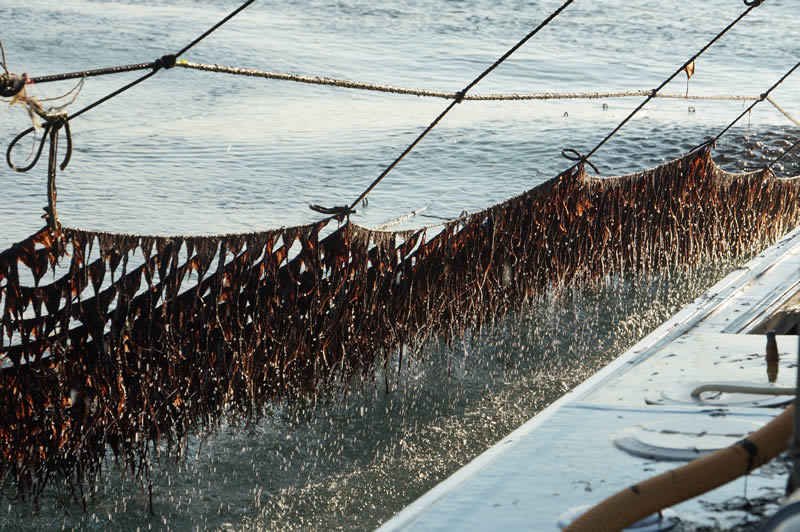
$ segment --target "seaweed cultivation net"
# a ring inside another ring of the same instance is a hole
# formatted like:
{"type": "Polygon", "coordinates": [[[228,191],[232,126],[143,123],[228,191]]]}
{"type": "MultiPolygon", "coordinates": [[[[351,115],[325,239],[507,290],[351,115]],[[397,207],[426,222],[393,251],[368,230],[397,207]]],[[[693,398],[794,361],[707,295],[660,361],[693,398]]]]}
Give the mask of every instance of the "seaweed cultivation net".
{"type": "Polygon", "coordinates": [[[600,282],[614,274],[640,273],[755,251],[800,223],[800,178],[778,179],[768,170],[733,175],[718,168],[705,148],[658,167],[628,176],[605,178],[585,176],[582,166],[495,206],[441,225],[412,231],[373,231],[339,217],[304,226],[237,235],[164,237],[101,233],[57,226],[45,228],[0,254],[0,360],[4,366],[0,376],[0,477],[15,481],[21,493],[36,498],[54,473],[64,477],[78,489],[95,479],[108,447],[133,473],[146,476],[151,450],[162,443],[178,452],[192,426],[216,424],[225,412],[254,417],[268,401],[312,394],[325,382],[366,374],[398,352],[414,354],[430,337],[447,340],[494,320],[555,289],[600,282]]]}

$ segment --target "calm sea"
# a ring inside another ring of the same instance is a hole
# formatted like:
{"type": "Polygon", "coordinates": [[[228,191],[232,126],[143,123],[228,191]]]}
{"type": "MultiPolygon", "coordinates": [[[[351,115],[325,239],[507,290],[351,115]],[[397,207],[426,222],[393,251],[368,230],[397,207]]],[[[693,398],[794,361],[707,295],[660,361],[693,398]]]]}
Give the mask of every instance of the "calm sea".
{"type": "MultiPolygon", "coordinates": [[[[327,390],[314,402],[273,405],[258,425],[229,427],[191,444],[188,459],[176,466],[164,455],[155,477],[155,517],[147,514],[147,498],[137,484],[121,479],[112,463],[86,514],[54,491],[36,514],[5,485],[0,506],[0,525],[7,528],[240,529],[372,529],[619,353],[734,266],[736,262],[609,286],[545,304],[452,347],[433,346],[411,365],[387,370],[391,393],[385,393],[383,373],[345,393],[327,390]]],[[[257,230],[318,220],[307,204],[338,205],[352,201],[446,105],[446,101],[199,72],[177,68],[161,73],[71,122],[75,148],[69,168],[58,176],[58,211],[64,224],[90,229],[159,234],[202,234],[257,230]]],[[[185,54],[185,60],[437,90],[458,91],[561,4],[560,0],[259,1],[185,54]]],[[[572,164],[560,155],[563,147],[589,152],[640,100],[620,99],[462,103],[378,186],[353,220],[371,227],[424,208],[407,226],[421,226],[491,205],[548,179],[572,164]]],[[[475,93],[616,91],[654,88],[746,8],[740,0],[677,1],[579,0],[471,92],[475,93]]],[[[219,0],[0,2],[0,35],[9,71],[33,76],[149,61],[181,48],[239,4],[219,0]]],[[[688,89],[691,94],[759,95],[798,61],[796,37],[800,8],[794,0],[767,0],[698,61],[688,89]]],[[[625,173],[673,159],[717,132],[745,108],[742,102],[654,100],[592,159],[604,175],[625,173]]],[[[796,126],[764,101],[717,145],[715,159],[727,169],[757,168],[796,140],[796,126]]],[[[25,175],[0,168],[0,250],[40,228],[45,197],[46,161],[25,175]]],[[[73,112],[142,74],[123,74],[87,80],[69,111],[73,112]]],[[[31,123],[21,105],[0,105],[0,147],[31,123]]],[[[773,92],[774,101],[800,118],[800,73],[773,92]]],[[[29,88],[40,99],[58,97],[75,86],[71,81],[29,88]]],[[[688,82],[682,73],[663,92],[685,94],[688,82]]],[[[25,139],[12,155],[22,164],[34,144],[25,139]]],[[[783,175],[799,171],[796,155],[777,168],[783,175]]]]}

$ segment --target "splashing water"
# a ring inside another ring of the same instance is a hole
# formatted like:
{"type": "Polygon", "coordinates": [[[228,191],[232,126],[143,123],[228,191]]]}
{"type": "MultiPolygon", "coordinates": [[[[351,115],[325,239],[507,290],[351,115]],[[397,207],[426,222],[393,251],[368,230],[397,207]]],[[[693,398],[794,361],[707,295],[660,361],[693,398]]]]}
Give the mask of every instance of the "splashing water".
{"type": "MultiPolygon", "coordinates": [[[[183,461],[176,464],[163,453],[153,470],[154,516],[148,515],[148,493],[135,481],[123,479],[110,459],[95,493],[90,494],[87,514],[60,489],[50,488],[40,502],[42,508],[65,505],[66,513],[41,511],[23,522],[29,529],[46,528],[137,528],[261,530],[368,529],[376,526],[622,352],[746,258],[690,269],[683,269],[645,278],[611,280],[599,287],[549,297],[484,330],[453,341],[452,345],[428,345],[419,358],[394,359],[344,392],[336,385],[322,391],[317,398],[264,406],[265,416],[259,423],[229,422],[213,434],[191,438],[183,461]]],[[[19,526],[32,510],[27,503],[13,502],[13,488],[5,485],[2,495],[9,512],[0,519],[0,527],[19,526]]]]}

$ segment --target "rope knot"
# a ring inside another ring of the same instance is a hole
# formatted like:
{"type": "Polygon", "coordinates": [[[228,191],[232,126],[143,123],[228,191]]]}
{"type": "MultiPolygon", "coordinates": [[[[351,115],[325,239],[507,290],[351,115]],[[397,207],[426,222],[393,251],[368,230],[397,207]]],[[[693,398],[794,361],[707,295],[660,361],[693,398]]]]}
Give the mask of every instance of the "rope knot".
{"type": "Polygon", "coordinates": [[[346,205],[332,207],[330,208],[321,206],[316,204],[313,204],[308,206],[312,210],[326,215],[330,215],[334,216],[339,215],[347,215],[352,214],[357,212],[346,205]]]}
{"type": "Polygon", "coordinates": [[[13,97],[24,89],[27,79],[27,74],[19,75],[8,73],[0,75],[0,97],[13,97]]]}
{"type": "Polygon", "coordinates": [[[455,103],[459,104],[463,101],[466,94],[466,90],[462,90],[456,93],[455,94],[454,99],[455,103]]]}
{"type": "Polygon", "coordinates": [[[585,156],[576,150],[571,148],[562,149],[562,156],[569,160],[574,161],[581,165],[587,164],[598,174],[600,173],[597,167],[585,156]]]}
{"type": "Polygon", "coordinates": [[[66,111],[60,110],[61,111],[47,112],[46,115],[49,124],[52,128],[59,129],[65,126],[68,122],[69,116],[66,111]]]}
{"type": "Polygon", "coordinates": [[[169,69],[175,66],[176,62],[176,56],[173,54],[168,54],[159,58],[152,63],[152,67],[155,72],[163,68],[165,69],[169,69]]]}

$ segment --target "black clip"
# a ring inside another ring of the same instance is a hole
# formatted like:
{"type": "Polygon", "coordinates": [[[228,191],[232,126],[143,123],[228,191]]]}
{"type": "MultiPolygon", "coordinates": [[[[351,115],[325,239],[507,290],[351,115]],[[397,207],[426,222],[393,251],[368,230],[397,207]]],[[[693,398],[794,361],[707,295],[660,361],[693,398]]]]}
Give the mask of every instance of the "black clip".
{"type": "Polygon", "coordinates": [[[59,168],[63,171],[70,162],[73,148],[68,116],[58,116],[42,125],[43,134],[37,151],[32,161],[28,166],[22,167],[18,167],[12,162],[11,154],[16,144],[23,138],[36,130],[36,128],[32,127],[24,131],[12,140],[8,147],[6,155],[7,163],[11,169],[21,173],[31,170],[38,162],[42,154],[44,145],[53,130],[57,130],[63,127],[66,133],[67,145],[65,156],[59,168]]]}
{"type": "Polygon", "coordinates": [[[308,206],[310,209],[323,214],[335,216],[338,215],[347,215],[352,214],[357,212],[346,205],[341,206],[337,206],[329,208],[314,204],[308,206]]]}

